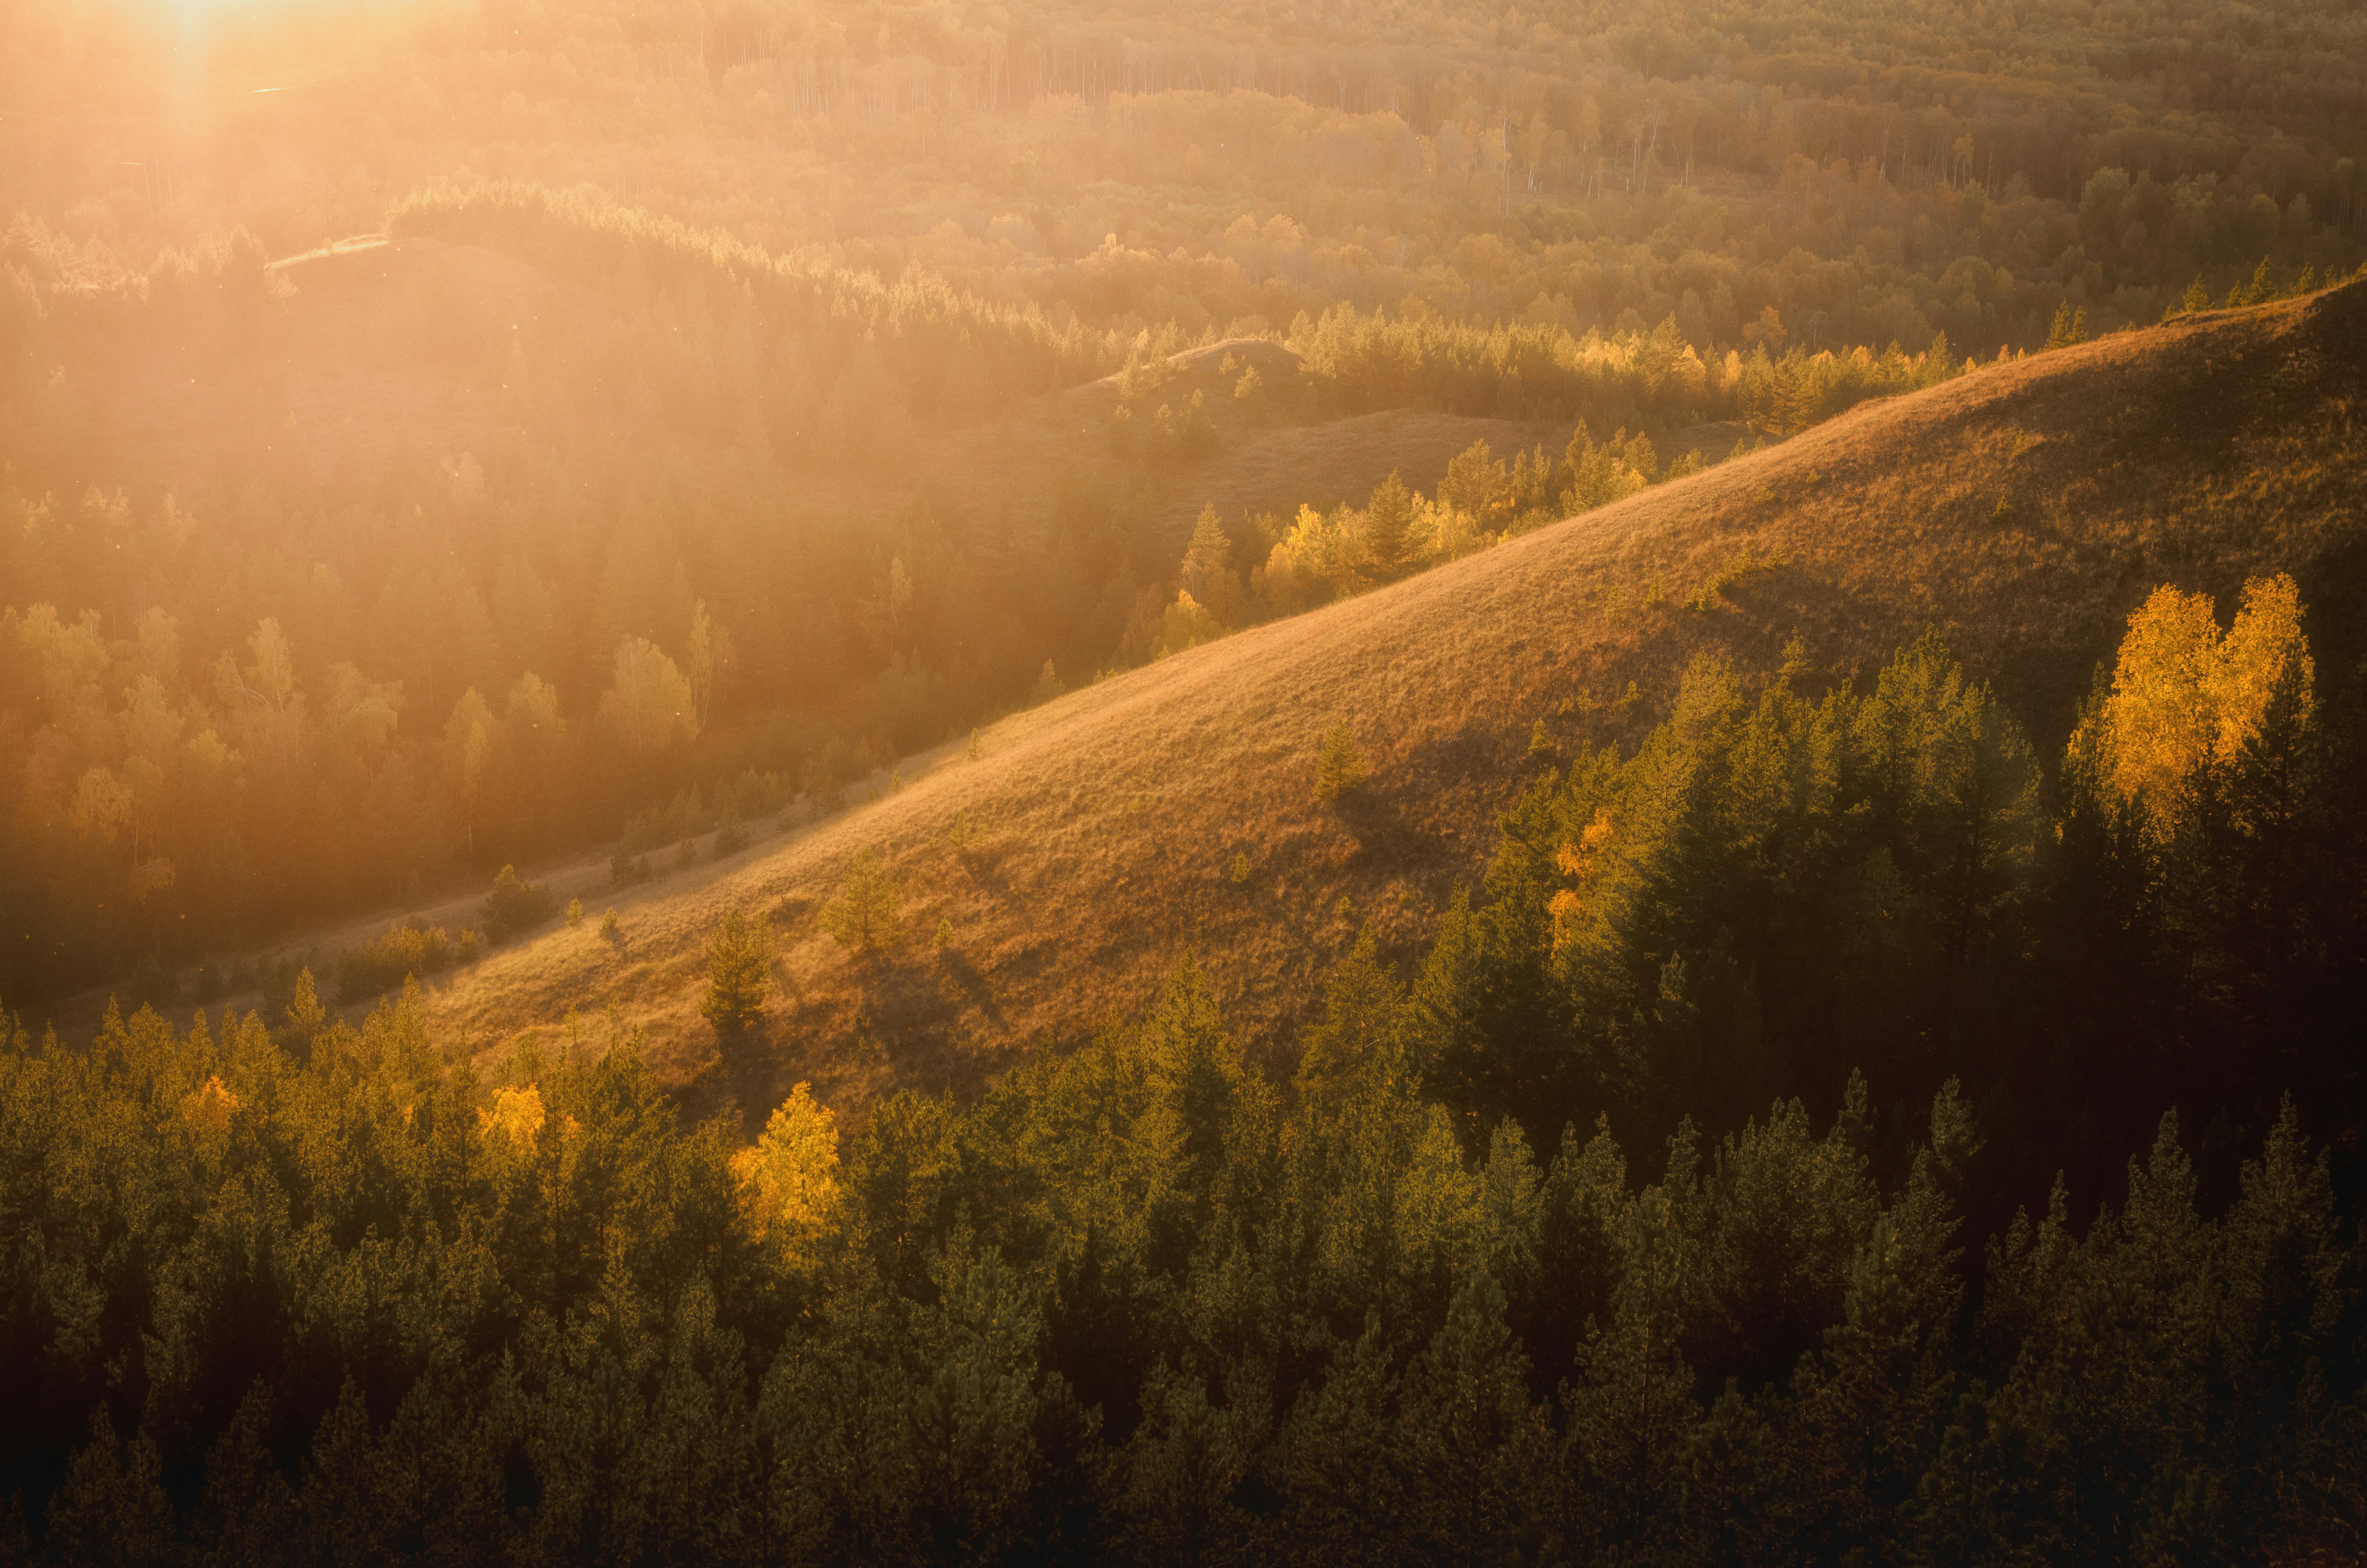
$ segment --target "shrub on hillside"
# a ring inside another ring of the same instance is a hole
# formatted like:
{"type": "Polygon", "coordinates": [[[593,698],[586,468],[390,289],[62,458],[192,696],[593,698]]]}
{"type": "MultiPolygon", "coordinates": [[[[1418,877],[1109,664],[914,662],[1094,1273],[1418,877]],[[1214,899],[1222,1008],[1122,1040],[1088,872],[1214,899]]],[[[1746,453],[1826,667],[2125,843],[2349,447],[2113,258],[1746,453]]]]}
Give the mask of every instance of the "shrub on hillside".
{"type": "Polygon", "coordinates": [[[366,1001],[399,988],[409,977],[424,977],[450,968],[462,959],[444,927],[428,926],[417,916],[411,916],[374,941],[344,952],[336,959],[334,972],[336,998],[340,1006],[366,1001]]]}
{"type": "Polygon", "coordinates": [[[1320,744],[1313,798],[1319,802],[1330,803],[1354,790],[1366,776],[1366,765],[1346,722],[1336,722],[1325,734],[1320,744]]]}
{"type": "Polygon", "coordinates": [[[752,917],[736,907],[727,913],[707,945],[708,986],[699,1010],[719,1034],[729,1040],[740,1036],[759,1020],[772,984],[770,973],[771,931],[768,919],[761,913],[752,917]]]}
{"type": "Polygon", "coordinates": [[[519,879],[513,866],[503,866],[483,904],[484,927],[489,937],[498,941],[521,933],[551,918],[557,908],[555,896],[545,887],[519,879]]]}
{"type": "MultiPolygon", "coordinates": [[[[786,774],[748,769],[704,792],[697,786],[679,791],[663,804],[627,813],[612,863],[612,870],[626,868],[663,847],[779,812],[796,793],[794,781],[786,774]]],[[[640,872],[617,877],[619,882],[638,879],[640,872]]]]}
{"type": "Polygon", "coordinates": [[[839,897],[824,908],[820,918],[824,930],[844,948],[857,954],[892,945],[900,930],[900,892],[880,869],[875,853],[867,848],[856,855],[839,897]]]}
{"type": "Polygon", "coordinates": [[[806,759],[799,773],[799,789],[811,800],[816,812],[824,815],[839,809],[845,786],[869,770],[876,764],[869,746],[853,747],[844,739],[834,736],[806,759]]]}

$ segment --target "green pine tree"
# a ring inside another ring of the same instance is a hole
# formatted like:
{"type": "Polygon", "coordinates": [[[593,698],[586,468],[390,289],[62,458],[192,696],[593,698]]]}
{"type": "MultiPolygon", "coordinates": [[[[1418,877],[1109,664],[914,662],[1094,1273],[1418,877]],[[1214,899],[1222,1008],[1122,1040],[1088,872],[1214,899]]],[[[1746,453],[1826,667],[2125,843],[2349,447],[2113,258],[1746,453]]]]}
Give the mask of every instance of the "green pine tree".
{"type": "Polygon", "coordinates": [[[861,954],[893,945],[900,929],[900,892],[880,869],[876,853],[867,848],[856,854],[839,897],[825,907],[820,919],[826,933],[849,951],[861,954]]]}
{"type": "Polygon", "coordinates": [[[1212,596],[1215,582],[1229,567],[1232,546],[1213,505],[1205,505],[1197,517],[1181,569],[1182,585],[1205,602],[1212,596]]]}
{"type": "Polygon", "coordinates": [[[1345,721],[1335,723],[1325,733],[1320,744],[1313,798],[1319,802],[1330,803],[1354,790],[1366,776],[1366,764],[1345,721]]]}
{"type": "Polygon", "coordinates": [[[127,1445],[119,1439],[102,1404],[93,1423],[93,1441],[74,1456],[48,1507],[48,1561],[62,1564],[124,1565],[169,1562],[174,1537],[174,1510],[162,1486],[158,1451],[144,1431],[127,1445]]]}
{"type": "Polygon", "coordinates": [[[290,1550],[297,1514],[297,1498],[272,1461],[266,1444],[271,1401],[267,1388],[259,1381],[240,1403],[234,1419],[213,1445],[208,1456],[204,1492],[193,1525],[198,1550],[192,1556],[196,1562],[265,1565],[296,1561],[290,1550]]]}
{"type": "Polygon", "coordinates": [[[2087,342],[2084,308],[2075,309],[2067,301],[2058,306],[2044,347],[2044,350],[2052,350],[2087,342]]]}
{"type": "Polygon", "coordinates": [[[323,1028],[327,1016],[319,1000],[316,984],[308,967],[299,971],[291,997],[286,1007],[286,1019],[298,1039],[309,1039],[323,1028]]]}
{"type": "Polygon", "coordinates": [[[2270,275],[2270,261],[2263,256],[2248,282],[2238,283],[2232,288],[2225,302],[2228,308],[2237,308],[2263,302],[2274,297],[2274,287],[2270,275]]]}
{"type": "Polygon", "coordinates": [[[1807,360],[1796,350],[1783,362],[1779,381],[1780,415],[1784,434],[1795,434],[1818,423],[1824,414],[1823,391],[1807,360]]]}
{"type": "Polygon", "coordinates": [[[1525,1355],[1504,1325],[1505,1295],[1495,1281],[1482,1271],[1464,1282],[1452,1299],[1445,1320],[1424,1353],[1415,1358],[1403,1376],[1400,1403],[1414,1481],[1406,1507],[1408,1530],[1434,1561],[1451,1561],[1478,1544],[1514,1540],[1522,1518],[1535,1512],[1551,1438],[1544,1415],[1528,1400],[1525,1355]]]}
{"type": "Polygon", "coordinates": [[[513,866],[504,865],[482,905],[484,930],[496,942],[520,933],[549,919],[555,907],[555,898],[545,886],[521,880],[513,866]]]}
{"type": "Polygon", "coordinates": [[[707,945],[708,987],[699,1010],[721,1037],[737,1038],[760,1020],[772,983],[770,972],[771,932],[768,919],[761,913],[752,918],[736,906],[726,914],[707,945]]]}
{"type": "Polygon", "coordinates": [[[1413,518],[1412,495],[1394,469],[1386,480],[1371,493],[1365,513],[1365,542],[1376,571],[1385,576],[1396,571],[1404,562],[1408,533],[1413,518]]]}

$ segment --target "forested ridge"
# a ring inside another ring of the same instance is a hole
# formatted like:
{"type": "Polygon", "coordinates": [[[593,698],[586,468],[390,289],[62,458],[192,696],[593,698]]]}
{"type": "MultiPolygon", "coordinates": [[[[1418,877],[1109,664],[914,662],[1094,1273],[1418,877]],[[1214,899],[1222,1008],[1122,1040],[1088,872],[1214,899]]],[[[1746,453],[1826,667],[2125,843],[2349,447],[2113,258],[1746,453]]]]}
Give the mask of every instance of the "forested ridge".
{"type": "MultiPolygon", "coordinates": [[[[428,1033],[410,988],[356,1028],[329,1015],[307,975],[277,1018],[110,1017],[86,1042],[9,1031],[0,1060],[0,1206],[8,1254],[0,1553],[60,1563],[190,1561],[1469,1561],[2296,1562],[2343,1554],[2367,1505],[2367,1297],[2353,1201],[2364,1095],[2350,1038],[2361,968],[2366,672],[2321,669],[2293,583],[2265,577],[2227,606],[2165,585],[2138,609],[2050,778],[2021,724],[1927,635],[1861,683],[1703,656],[1641,744],[1548,759],[1501,827],[1491,871],[1404,974],[1363,940],[1333,969],[1322,1017],[1290,1046],[1235,1038],[1189,960],[1146,1012],[1014,1069],[974,1102],[896,1094],[847,1131],[798,1085],[750,1146],[685,1120],[614,1026],[572,1022],[485,1069],[428,1033]]],[[[763,922],[717,933],[709,1014],[730,1050],[764,993],[737,961],[763,922]]],[[[1308,773],[1344,810],[1368,771],[1344,731],[1308,773]]]]}
{"type": "Polygon", "coordinates": [[[643,850],[836,809],[845,784],[1015,707],[1255,620],[1327,602],[1671,473],[1689,440],[1712,457],[2014,353],[2322,285],[2361,263],[2361,34],[2339,9],[2138,7],[1504,9],[1440,5],[1364,11],[793,6],[730,4],[208,7],[166,26],[141,6],[25,6],[0,40],[10,115],[0,164],[0,809],[8,814],[0,985],[22,999],[136,975],[143,995],[210,995],[255,978],[232,955],[359,909],[392,907],[596,843],[643,850]],[[1384,492],[1382,511],[1311,494],[1180,537],[1217,466],[1263,434],[1387,408],[1558,426],[1554,437],[1384,492]],[[1172,374],[1175,352],[1229,340],[1287,346],[1293,358],[1172,374]],[[291,262],[324,244],[383,232],[391,246],[291,262]]]}

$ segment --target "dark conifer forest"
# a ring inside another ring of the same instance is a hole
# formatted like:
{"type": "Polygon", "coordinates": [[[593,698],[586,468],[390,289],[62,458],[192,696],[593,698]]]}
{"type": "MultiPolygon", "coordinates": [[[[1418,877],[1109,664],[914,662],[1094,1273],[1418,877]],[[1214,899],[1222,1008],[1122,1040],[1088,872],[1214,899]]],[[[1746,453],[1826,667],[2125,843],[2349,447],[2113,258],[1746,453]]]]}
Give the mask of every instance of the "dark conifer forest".
{"type": "Polygon", "coordinates": [[[24,0],[0,30],[0,1568],[317,1564],[2343,1564],[2367,1551],[2367,16],[2343,6],[1681,0],[1644,6],[794,0],[24,0]]]}
{"type": "MultiPolygon", "coordinates": [[[[0,1063],[11,1286],[5,1323],[15,1552],[39,1520],[45,1561],[2313,1561],[2348,1550],[2367,1471],[2367,1262],[2339,1202],[2356,1161],[2303,1129],[2360,1125],[2361,679],[2318,690],[2289,580],[2258,583],[2226,638],[2173,588],[2149,600],[2048,788],[2023,729],[1927,636],[1855,694],[1703,659],[1644,744],[1546,771],[1507,816],[1484,891],[1454,905],[1414,974],[1393,976],[1365,936],[1336,968],[1287,1077],[1246,1051],[1188,960],[1149,1010],[1008,1074],[976,1104],[902,1092],[874,1105],[850,1138],[800,1085],[748,1147],[684,1119],[616,1030],[578,1024],[481,1073],[429,1038],[413,984],[354,1026],[327,1014],[308,974],[279,1017],[108,1017],[86,1043],[15,1033],[0,1063]]],[[[716,995],[746,982],[738,930],[718,936],[716,995]]]]}

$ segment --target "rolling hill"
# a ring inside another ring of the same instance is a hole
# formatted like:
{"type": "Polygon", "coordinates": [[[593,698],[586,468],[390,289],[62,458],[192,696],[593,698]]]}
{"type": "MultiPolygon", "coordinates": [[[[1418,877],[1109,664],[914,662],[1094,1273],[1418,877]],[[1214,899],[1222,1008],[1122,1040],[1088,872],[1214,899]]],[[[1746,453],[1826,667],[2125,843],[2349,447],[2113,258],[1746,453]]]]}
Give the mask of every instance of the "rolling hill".
{"type": "Polygon", "coordinates": [[[905,761],[885,798],[631,892],[609,892],[604,861],[553,871],[555,891],[618,910],[621,939],[556,926],[427,987],[434,1024],[482,1051],[580,1010],[645,1029],[651,1059],[697,1108],[761,1113],[798,1079],[850,1107],[888,1086],[972,1087],[1028,1050],[1076,1041],[1107,1015],[1139,1006],[1172,966],[1195,953],[1236,1026],[1263,1049],[1285,1052],[1333,960],[1367,920],[1393,955],[1411,957],[1456,885],[1477,879],[1492,845],[1491,816],[1538,767],[1529,739],[1539,718],[1558,747],[1639,735],[1691,655],[1710,649],[1766,668],[1795,633],[1824,677],[1855,677],[1929,624],[2021,713],[2049,756],[2131,608],[2165,580],[2227,597],[2252,573],[2287,569],[2301,578],[2321,664],[2361,656],[2355,606],[2367,586],[2367,284],[2246,311],[2212,312],[1985,369],[1920,394],[1865,406],[1786,442],[1327,609],[1251,630],[1075,692],[985,730],[973,758],[958,745],[905,761]],[[733,904],[773,914],[781,991],[761,1040],[725,1062],[697,1014],[705,933],[733,904]],[[821,931],[817,915],[863,850],[875,850],[903,890],[903,937],[885,956],[851,960],[821,931]],[[1317,737],[1336,718],[1352,724],[1373,770],[1367,787],[1335,811],[1309,799],[1317,737]]]}
{"type": "MultiPolygon", "coordinates": [[[[267,270],[277,303],[261,347],[225,357],[211,337],[162,335],[137,337],[72,370],[80,400],[76,429],[92,470],[138,488],[162,491],[204,484],[262,462],[315,477],[378,465],[399,449],[450,461],[538,436],[504,376],[504,351],[512,332],[533,334],[560,320],[585,337],[617,332],[637,298],[629,285],[585,286],[501,249],[428,237],[365,235],[274,262],[267,270]]],[[[1140,490],[1155,527],[1180,549],[1201,506],[1213,503],[1229,522],[1250,510],[1288,515],[1301,503],[1359,502],[1394,468],[1414,487],[1432,490],[1454,456],[1480,438],[1502,452],[1541,444],[1557,455],[1569,432],[1560,424],[1401,409],[1342,418],[1326,415],[1291,351],[1263,339],[1232,339],[1177,355],[1154,403],[1204,395],[1217,438],[1206,455],[1150,462],[1114,448],[1109,435],[1117,376],[1014,402],[998,418],[931,434],[908,462],[798,475],[798,503],[806,508],[892,506],[919,492],[992,497],[1002,515],[1049,505],[1060,483],[1083,477],[1106,491],[1140,490]],[[1252,403],[1234,397],[1240,369],[1256,365],[1266,388],[1252,403]]],[[[743,436],[730,418],[674,428],[668,439],[720,452],[743,436]]],[[[1694,445],[1723,452],[1739,432],[1716,425],[1680,435],[1667,455],[1694,445]]]]}

